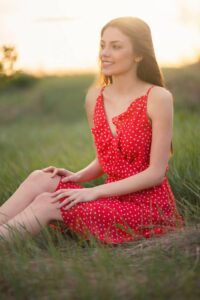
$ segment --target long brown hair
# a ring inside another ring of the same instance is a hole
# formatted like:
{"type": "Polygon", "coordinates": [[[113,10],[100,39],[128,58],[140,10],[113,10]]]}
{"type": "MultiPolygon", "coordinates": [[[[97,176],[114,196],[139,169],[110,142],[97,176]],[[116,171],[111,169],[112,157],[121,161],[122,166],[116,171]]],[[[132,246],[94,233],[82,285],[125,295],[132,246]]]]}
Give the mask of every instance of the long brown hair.
{"type": "MultiPolygon", "coordinates": [[[[121,17],[113,19],[103,26],[100,33],[100,37],[102,37],[105,30],[109,27],[114,27],[118,29],[131,39],[130,40],[132,43],[134,51],[136,54],[142,57],[142,60],[138,63],[137,72],[137,77],[144,81],[161,87],[165,87],[164,77],[159,67],[157,62],[153,45],[151,32],[150,28],[147,23],[140,19],[140,18],[128,16],[129,17],[121,17]]],[[[105,85],[112,84],[112,76],[105,76],[101,71],[101,67],[100,70],[94,83],[101,86],[105,85]]],[[[173,146],[171,142],[171,154],[173,154],[173,146]]],[[[99,67],[101,63],[100,60],[100,54],[98,59],[99,67]]],[[[100,47],[99,49],[99,55],[100,53],[100,47]]]]}

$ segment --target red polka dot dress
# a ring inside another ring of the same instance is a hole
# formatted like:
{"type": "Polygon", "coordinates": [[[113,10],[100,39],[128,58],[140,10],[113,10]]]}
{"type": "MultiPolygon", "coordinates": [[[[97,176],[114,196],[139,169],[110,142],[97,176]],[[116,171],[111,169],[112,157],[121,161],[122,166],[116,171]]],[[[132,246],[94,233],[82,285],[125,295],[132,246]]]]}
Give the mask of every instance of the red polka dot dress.
{"type": "MultiPolygon", "coordinates": [[[[101,198],[93,201],[79,203],[66,210],[60,208],[64,223],[64,226],[76,233],[87,241],[92,236],[101,242],[107,244],[117,244],[134,240],[143,237],[148,238],[153,236],[160,235],[184,227],[184,220],[177,210],[174,196],[170,186],[166,175],[161,184],[147,189],[118,196],[113,196],[101,198]]],[[[148,95],[153,85],[148,89],[147,93],[131,102],[127,110],[111,119],[116,127],[116,137],[111,131],[105,112],[103,94],[104,86],[96,100],[93,119],[94,121],[94,126],[91,130],[93,135],[99,161],[103,170],[107,175],[104,184],[120,180],[136,174],[144,170],[149,166],[152,135],[152,130],[150,122],[147,116],[147,105],[148,95]]],[[[60,181],[56,189],[67,188],[83,188],[82,185],[71,182],[63,183],[60,181]]],[[[63,198],[59,200],[61,202],[66,198],[63,198]]],[[[169,167],[167,167],[166,172],[167,173],[169,167]]]]}

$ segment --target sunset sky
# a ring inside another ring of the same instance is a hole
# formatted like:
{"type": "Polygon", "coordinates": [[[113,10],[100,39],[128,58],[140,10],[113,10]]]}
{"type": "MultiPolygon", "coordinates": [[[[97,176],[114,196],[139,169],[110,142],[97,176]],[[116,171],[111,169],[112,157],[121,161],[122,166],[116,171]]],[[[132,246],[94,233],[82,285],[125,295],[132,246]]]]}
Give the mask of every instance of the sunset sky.
{"type": "Polygon", "coordinates": [[[199,0],[170,0],[166,1],[156,0],[125,0],[121,1],[115,0],[72,0],[0,0],[0,45],[15,45],[19,56],[18,59],[17,67],[33,72],[43,72],[51,73],[60,71],[77,70],[94,70],[97,66],[97,61],[100,32],[103,25],[113,18],[124,16],[136,16],[141,18],[149,24],[151,28],[154,45],[157,58],[160,65],[174,65],[178,66],[184,63],[194,62],[200,52],[200,4],[199,0]]]}

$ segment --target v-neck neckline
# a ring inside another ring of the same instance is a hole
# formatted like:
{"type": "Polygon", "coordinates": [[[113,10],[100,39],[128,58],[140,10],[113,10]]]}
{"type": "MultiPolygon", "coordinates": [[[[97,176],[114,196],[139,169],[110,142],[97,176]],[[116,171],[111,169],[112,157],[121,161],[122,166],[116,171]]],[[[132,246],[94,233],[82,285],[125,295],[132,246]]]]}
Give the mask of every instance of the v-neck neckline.
{"type": "MultiPolygon", "coordinates": [[[[111,120],[114,125],[113,120],[122,116],[123,115],[124,115],[129,111],[133,104],[139,100],[144,99],[142,98],[147,97],[149,92],[154,85],[151,85],[148,89],[146,93],[138,97],[131,101],[127,108],[121,113],[117,115],[113,116],[111,120]]],[[[104,116],[106,124],[112,138],[114,139],[118,138],[118,134],[119,133],[115,132],[115,136],[113,133],[111,129],[107,118],[104,102],[103,90],[104,90],[106,86],[103,86],[100,92],[100,98],[102,106],[104,116]]]]}

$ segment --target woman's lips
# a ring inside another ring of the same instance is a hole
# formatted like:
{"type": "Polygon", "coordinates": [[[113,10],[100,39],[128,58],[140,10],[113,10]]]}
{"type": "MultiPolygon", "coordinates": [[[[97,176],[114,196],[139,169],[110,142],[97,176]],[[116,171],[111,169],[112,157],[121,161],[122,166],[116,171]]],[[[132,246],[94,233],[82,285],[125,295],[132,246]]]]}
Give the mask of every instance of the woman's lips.
{"type": "Polygon", "coordinates": [[[103,61],[102,64],[103,67],[108,67],[114,64],[112,63],[114,62],[103,61]]]}

